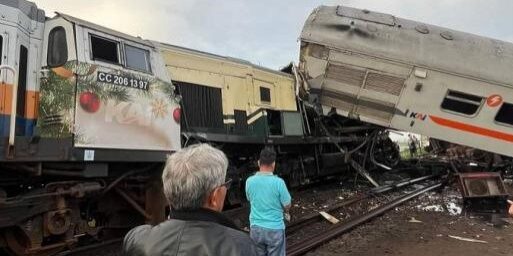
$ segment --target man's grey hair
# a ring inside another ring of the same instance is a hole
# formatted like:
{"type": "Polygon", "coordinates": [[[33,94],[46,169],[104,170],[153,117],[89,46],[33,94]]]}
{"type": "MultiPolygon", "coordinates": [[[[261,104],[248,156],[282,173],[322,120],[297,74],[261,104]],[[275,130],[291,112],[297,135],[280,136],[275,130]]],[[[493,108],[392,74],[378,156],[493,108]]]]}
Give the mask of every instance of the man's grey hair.
{"type": "Polygon", "coordinates": [[[195,144],[179,151],[169,156],[162,174],[164,193],[169,203],[172,210],[194,210],[202,207],[206,200],[208,195],[217,187],[221,185],[225,182],[226,172],[228,165],[228,160],[223,152],[207,144],[195,144]]]}

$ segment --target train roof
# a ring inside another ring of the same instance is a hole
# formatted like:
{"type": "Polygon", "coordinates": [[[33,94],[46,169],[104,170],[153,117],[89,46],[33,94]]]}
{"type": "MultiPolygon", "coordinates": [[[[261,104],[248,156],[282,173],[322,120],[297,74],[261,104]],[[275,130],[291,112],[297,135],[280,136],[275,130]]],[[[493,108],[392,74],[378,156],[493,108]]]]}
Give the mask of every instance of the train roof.
{"type": "Polygon", "coordinates": [[[63,13],[57,12],[56,13],[57,15],[52,18],[56,18],[61,17],[68,21],[76,24],[80,26],[86,27],[91,29],[103,32],[114,36],[135,42],[151,47],[155,47],[154,46],[151,41],[140,38],[142,37],[137,37],[114,30],[97,24],[80,19],[63,13]]]}
{"type": "Polygon", "coordinates": [[[22,12],[26,15],[32,20],[39,22],[44,22],[45,20],[45,14],[44,10],[40,9],[38,9],[35,3],[24,0],[5,0],[0,2],[0,5],[3,5],[19,9],[22,12]]]}
{"type": "Polygon", "coordinates": [[[513,43],[506,42],[476,35],[400,18],[387,14],[341,6],[321,6],[314,10],[305,23],[301,36],[302,41],[324,45],[330,48],[334,48],[391,60],[413,65],[474,78],[490,83],[513,87],[513,43]]]}
{"type": "Polygon", "coordinates": [[[241,65],[250,66],[250,67],[278,75],[291,76],[291,74],[277,70],[274,70],[269,68],[254,64],[252,62],[237,58],[226,56],[219,55],[206,52],[192,49],[180,46],[172,45],[158,42],[163,49],[167,49],[176,51],[180,52],[184,52],[205,57],[219,60],[229,62],[236,63],[241,65]]]}
{"type": "Polygon", "coordinates": [[[132,41],[155,48],[156,47],[183,52],[187,52],[193,54],[225,61],[236,63],[247,66],[250,66],[257,69],[280,75],[290,75],[290,74],[260,66],[252,63],[248,61],[242,59],[225,56],[218,55],[206,52],[180,46],[173,45],[161,42],[143,39],[139,37],[135,37],[112,29],[93,23],[59,12],[56,12],[57,16],[53,17],[56,18],[61,17],[68,21],[76,24],[82,26],[95,30],[103,32],[114,36],[126,39],[132,41]]]}

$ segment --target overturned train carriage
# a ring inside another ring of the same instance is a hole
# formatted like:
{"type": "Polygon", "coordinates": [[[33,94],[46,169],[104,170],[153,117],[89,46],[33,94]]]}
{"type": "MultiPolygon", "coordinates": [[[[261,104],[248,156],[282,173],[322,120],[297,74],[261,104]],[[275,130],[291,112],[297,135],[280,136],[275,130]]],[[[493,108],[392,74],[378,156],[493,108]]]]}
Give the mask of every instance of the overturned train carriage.
{"type": "Polygon", "coordinates": [[[386,127],[413,132],[450,142],[473,147],[509,157],[513,156],[513,74],[510,69],[513,65],[513,44],[395,17],[391,15],[339,6],[335,7],[322,6],[315,10],[306,21],[301,36],[300,68],[309,86],[310,100],[323,106],[325,112],[336,110],[339,115],[386,127]]]}

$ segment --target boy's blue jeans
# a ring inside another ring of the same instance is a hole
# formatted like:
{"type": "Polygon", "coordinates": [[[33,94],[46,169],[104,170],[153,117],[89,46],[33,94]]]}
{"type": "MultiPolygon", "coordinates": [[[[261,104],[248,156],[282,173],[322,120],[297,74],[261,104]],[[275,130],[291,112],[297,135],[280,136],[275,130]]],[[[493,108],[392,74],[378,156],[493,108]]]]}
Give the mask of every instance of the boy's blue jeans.
{"type": "Polygon", "coordinates": [[[258,254],[260,256],[285,256],[286,246],[285,233],[285,229],[269,229],[257,226],[251,226],[250,231],[250,236],[253,241],[257,244],[258,254]]]}

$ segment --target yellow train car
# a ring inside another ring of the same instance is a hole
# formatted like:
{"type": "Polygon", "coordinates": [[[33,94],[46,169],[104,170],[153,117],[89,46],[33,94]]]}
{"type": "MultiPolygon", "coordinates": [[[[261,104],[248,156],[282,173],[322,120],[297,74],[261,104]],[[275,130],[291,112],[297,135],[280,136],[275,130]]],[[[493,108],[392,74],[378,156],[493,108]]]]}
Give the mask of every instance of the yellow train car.
{"type": "Polygon", "coordinates": [[[160,44],[159,48],[167,69],[182,98],[183,109],[182,128],[185,134],[202,138],[210,141],[241,142],[264,142],[266,137],[295,136],[303,136],[303,129],[301,116],[297,108],[294,79],[292,75],[258,66],[246,61],[212,54],[166,44],[160,44]]]}

